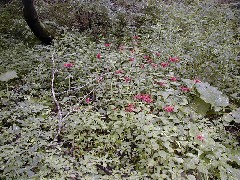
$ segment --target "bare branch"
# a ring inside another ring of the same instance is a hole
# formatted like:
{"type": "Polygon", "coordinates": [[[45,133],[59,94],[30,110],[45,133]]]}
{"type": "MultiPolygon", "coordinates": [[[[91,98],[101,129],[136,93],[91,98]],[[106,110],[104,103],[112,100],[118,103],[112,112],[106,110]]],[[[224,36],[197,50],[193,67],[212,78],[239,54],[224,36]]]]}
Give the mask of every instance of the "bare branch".
{"type": "Polygon", "coordinates": [[[55,140],[56,140],[60,133],[62,128],[63,114],[62,109],[59,102],[58,101],[56,97],[56,94],[54,88],[55,74],[57,71],[55,63],[54,56],[55,53],[53,53],[52,56],[52,73],[51,88],[53,99],[54,102],[57,107],[59,119],[58,120],[58,131],[54,139],[55,140]]]}

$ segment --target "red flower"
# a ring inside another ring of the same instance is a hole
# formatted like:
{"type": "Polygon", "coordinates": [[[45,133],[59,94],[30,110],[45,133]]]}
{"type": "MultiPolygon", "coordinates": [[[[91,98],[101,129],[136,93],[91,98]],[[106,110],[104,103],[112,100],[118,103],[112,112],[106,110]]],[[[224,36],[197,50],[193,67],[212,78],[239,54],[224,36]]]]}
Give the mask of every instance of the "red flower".
{"type": "Polygon", "coordinates": [[[106,43],[105,46],[105,47],[109,47],[111,44],[110,43],[106,43]]]}
{"type": "Polygon", "coordinates": [[[197,79],[192,80],[196,83],[201,83],[201,80],[197,79]]]}
{"type": "Polygon", "coordinates": [[[169,65],[169,63],[162,62],[161,65],[163,68],[170,66],[169,65]]]}
{"type": "Polygon", "coordinates": [[[128,59],[130,60],[128,61],[132,61],[136,60],[132,57],[128,59]]]}
{"type": "Polygon", "coordinates": [[[159,57],[162,55],[158,52],[156,52],[156,56],[159,57]]]}
{"type": "Polygon", "coordinates": [[[134,52],[135,54],[135,50],[133,49],[129,51],[133,54],[134,52]]]}
{"type": "Polygon", "coordinates": [[[131,103],[129,104],[128,105],[125,109],[126,112],[133,112],[135,109],[135,105],[131,103]]]}
{"type": "Polygon", "coordinates": [[[139,100],[143,99],[142,98],[142,95],[140,94],[136,95],[133,97],[139,100]]]}
{"type": "Polygon", "coordinates": [[[137,94],[139,95],[135,95],[134,98],[136,98],[136,99],[144,101],[148,103],[152,103],[153,101],[153,100],[149,94],[137,94]]]}
{"type": "Polygon", "coordinates": [[[86,98],[85,102],[88,104],[91,102],[90,98],[86,98]]]}
{"type": "Polygon", "coordinates": [[[101,54],[99,53],[95,56],[99,59],[101,58],[101,54]]]}
{"type": "Polygon", "coordinates": [[[150,96],[149,94],[145,94],[144,96],[143,94],[142,100],[148,103],[152,103],[153,101],[150,96]]]}
{"type": "Polygon", "coordinates": [[[181,88],[180,86],[181,91],[186,92],[190,92],[192,90],[190,88],[182,86],[181,88]]]}
{"type": "Polygon", "coordinates": [[[150,56],[146,55],[144,55],[143,58],[146,59],[150,59],[150,56]]]}
{"type": "Polygon", "coordinates": [[[120,51],[124,51],[125,49],[126,48],[122,45],[120,45],[119,48],[120,51]]]}
{"type": "Polygon", "coordinates": [[[131,80],[132,79],[128,77],[124,77],[125,81],[126,82],[130,82],[131,80]]]}
{"type": "Polygon", "coordinates": [[[202,135],[197,135],[196,138],[200,141],[204,141],[204,136],[202,135]]]}
{"type": "Polygon", "coordinates": [[[152,59],[148,59],[147,62],[148,63],[150,64],[154,62],[153,61],[152,59]]]}
{"type": "Polygon", "coordinates": [[[150,65],[154,68],[157,68],[159,66],[155,63],[153,63],[150,65]]]}
{"type": "Polygon", "coordinates": [[[142,69],[146,68],[145,67],[144,64],[141,64],[140,67],[142,69]]]}
{"type": "Polygon", "coordinates": [[[136,39],[136,40],[140,39],[140,36],[136,35],[132,37],[134,38],[132,39],[136,39]]]}
{"type": "Polygon", "coordinates": [[[177,57],[170,57],[169,60],[171,62],[179,62],[179,58],[177,57]]]}
{"type": "Polygon", "coordinates": [[[100,82],[104,79],[102,78],[104,77],[101,76],[97,77],[96,81],[99,83],[100,82]]]}
{"type": "Polygon", "coordinates": [[[121,70],[116,70],[115,73],[117,74],[121,74],[125,71],[121,70]]]}
{"type": "Polygon", "coordinates": [[[173,76],[173,77],[170,78],[171,81],[177,81],[177,78],[173,76]]]}
{"type": "Polygon", "coordinates": [[[165,105],[164,110],[168,112],[173,112],[174,110],[174,106],[166,106],[165,105]]]}
{"type": "Polygon", "coordinates": [[[155,84],[157,84],[163,87],[164,87],[166,83],[162,82],[155,82],[155,84]]]}
{"type": "Polygon", "coordinates": [[[66,63],[65,62],[64,67],[70,68],[74,65],[71,63],[66,63]]]}

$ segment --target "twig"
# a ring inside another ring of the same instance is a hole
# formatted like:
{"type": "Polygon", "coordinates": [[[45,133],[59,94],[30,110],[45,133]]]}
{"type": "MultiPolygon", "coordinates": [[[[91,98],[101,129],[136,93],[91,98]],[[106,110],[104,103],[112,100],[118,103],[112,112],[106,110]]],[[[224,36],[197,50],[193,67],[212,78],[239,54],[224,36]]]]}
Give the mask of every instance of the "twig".
{"type": "Polygon", "coordinates": [[[109,73],[104,73],[90,81],[86,83],[86,84],[76,88],[70,90],[59,92],[61,93],[55,93],[58,94],[63,94],[68,92],[72,92],[80,90],[85,87],[89,85],[89,83],[91,87],[92,86],[96,85],[91,83],[99,79],[99,77],[105,76],[111,74],[113,74],[113,72],[107,72],[109,73]]]}
{"type": "Polygon", "coordinates": [[[58,131],[54,139],[55,140],[57,139],[60,133],[62,128],[63,114],[62,109],[59,102],[58,101],[56,97],[56,94],[54,89],[55,73],[57,72],[57,68],[56,70],[55,66],[54,54],[55,54],[54,52],[52,55],[52,65],[53,63],[52,69],[52,73],[51,88],[53,98],[54,102],[57,107],[59,117],[58,122],[58,131]]]}

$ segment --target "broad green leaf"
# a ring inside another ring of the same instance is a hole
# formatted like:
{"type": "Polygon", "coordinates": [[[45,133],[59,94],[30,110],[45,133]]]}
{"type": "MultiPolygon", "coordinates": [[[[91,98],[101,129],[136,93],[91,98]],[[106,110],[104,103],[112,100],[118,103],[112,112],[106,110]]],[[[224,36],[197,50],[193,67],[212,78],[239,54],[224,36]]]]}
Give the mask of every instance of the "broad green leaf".
{"type": "Polygon", "coordinates": [[[216,87],[212,87],[210,84],[206,83],[198,83],[197,85],[196,83],[196,88],[200,95],[200,98],[206,102],[206,103],[210,103],[214,108],[221,107],[225,107],[229,105],[229,101],[228,97],[224,96],[216,87]]]}
{"type": "Polygon", "coordinates": [[[205,116],[207,112],[210,108],[211,105],[210,104],[205,102],[205,101],[198,97],[195,97],[192,103],[191,104],[192,107],[195,111],[203,116],[205,116]]]}
{"type": "Polygon", "coordinates": [[[0,81],[9,81],[10,80],[18,77],[16,71],[7,71],[6,73],[2,73],[0,76],[0,81]]]}

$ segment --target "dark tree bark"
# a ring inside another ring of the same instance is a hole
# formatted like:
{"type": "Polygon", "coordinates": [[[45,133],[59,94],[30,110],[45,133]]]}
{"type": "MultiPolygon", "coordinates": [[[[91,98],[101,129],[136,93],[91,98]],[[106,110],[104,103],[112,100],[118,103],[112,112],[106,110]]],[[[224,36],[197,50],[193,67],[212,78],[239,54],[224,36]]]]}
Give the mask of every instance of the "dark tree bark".
{"type": "Polygon", "coordinates": [[[49,45],[52,44],[52,38],[48,32],[44,29],[39,20],[38,15],[34,6],[34,0],[22,0],[23,6],[23,13],[25,20],[32,31],[37,38],[45,44],[49,45]]]}

